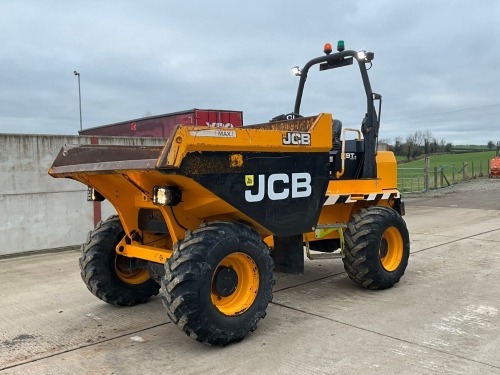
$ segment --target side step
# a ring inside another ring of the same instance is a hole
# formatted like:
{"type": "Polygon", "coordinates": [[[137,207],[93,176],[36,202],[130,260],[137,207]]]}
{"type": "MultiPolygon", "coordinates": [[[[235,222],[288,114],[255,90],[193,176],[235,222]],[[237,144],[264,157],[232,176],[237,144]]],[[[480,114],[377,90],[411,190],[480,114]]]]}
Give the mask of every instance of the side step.
{"type": "Polygon", "coordinates": [[[340,242],[340,253],[326,253],[312,254],[310,248],[309,241],[304,234],[304,241],[306,249],[306,254],[309,260],[314,260],[335,259],[344,258],[344,236],[343,231],[346,227],[346,224],[342,223],[334,223],[332,224],[318,224],[315,228],[315,238],[319,239],[324,237],[334,231],[338,231],[340,242]]]}

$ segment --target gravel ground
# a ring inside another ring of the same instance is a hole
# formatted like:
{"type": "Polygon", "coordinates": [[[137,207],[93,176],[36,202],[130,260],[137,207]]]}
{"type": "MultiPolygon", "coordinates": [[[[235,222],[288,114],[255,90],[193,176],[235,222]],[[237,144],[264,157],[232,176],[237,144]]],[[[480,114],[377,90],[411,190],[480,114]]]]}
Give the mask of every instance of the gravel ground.
{"type": "Polygon", "coordinates": [[[410,206],[448,207],[456,207],[472,209],[493,210],[500,210],[500,179],[478,178],[437,190],[432,190],[426,193],[408,194],[403,194],[403,200],[410,206]]]}
{"type": "Polygon", "coordinates": [[[500,178],[493,179],[487,178],[476,178],[447,187],[435,190],[430,190],[429,192],[413,193],[405,193],[403,197],[408,198],[438,197],[448,196],[451,194],[457,194],[465,192],[488,192],[500,189],[500,178]]]}

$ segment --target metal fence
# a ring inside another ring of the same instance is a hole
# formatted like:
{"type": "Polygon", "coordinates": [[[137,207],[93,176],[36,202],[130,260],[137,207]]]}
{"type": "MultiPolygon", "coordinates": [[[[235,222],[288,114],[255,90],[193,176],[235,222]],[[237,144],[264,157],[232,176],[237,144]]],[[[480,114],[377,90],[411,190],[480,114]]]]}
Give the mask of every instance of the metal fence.
{"type": "Polygon", "coordinates": [[[438,167],[430,168],[430,162],[428,157],[425,161],[426,167],[422,168],[414,168],[398,167],[398,189],[402,192],[420,192],[437,189],[452,185],[465,180],[489,175],[489,160],[476,162],[472,161],[464,161],[459,165],[442,165],[438,167]]]}
{"type": "Polygon", "coordinates": [[[402,167],[398,169],[398,189],[402,192],[420,192],[425,191],[425,169],[421,168],[406,168],[402,167]]]}

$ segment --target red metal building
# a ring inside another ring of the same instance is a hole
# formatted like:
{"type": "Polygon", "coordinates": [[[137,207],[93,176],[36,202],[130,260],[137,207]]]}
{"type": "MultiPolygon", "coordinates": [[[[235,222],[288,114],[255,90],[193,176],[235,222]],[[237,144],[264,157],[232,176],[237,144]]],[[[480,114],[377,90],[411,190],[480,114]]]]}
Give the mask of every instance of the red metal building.
{"type": "Polygon", "coordinates": [[[107,136],[155,137],[164,138],[168,138],[173,129],[179,124],[229,128],[243,126],[243,111],[194,109],[184,111],[142,118],[91,128],[85,129],[79,132],[80,135],[107,136]]]}

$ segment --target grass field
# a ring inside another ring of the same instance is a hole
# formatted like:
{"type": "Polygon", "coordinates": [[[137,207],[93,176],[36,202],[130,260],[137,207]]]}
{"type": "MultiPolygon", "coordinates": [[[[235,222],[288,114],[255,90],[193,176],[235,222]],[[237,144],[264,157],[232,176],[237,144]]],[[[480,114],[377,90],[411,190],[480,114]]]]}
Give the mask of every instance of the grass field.
{"type": "MultiPolygon", "coordinates": [[[[454,165],[460,169],[464,161],[469,163],[474,162],[475,166],[479,167],[481,160],[483,164],[483,170],[487,171],[487,166],[489,162],[495,155],[495,151],[486,151],[484,152],[477,152],[454,154],[444,154],[440,155],[430,156],[430,168],[438,167],[439,168],[444,165],[454,165]]],[[[414,168],[425,168],[425,163],[424,158],[420,160],[414,161],[398,165],[401,167],[414,168]]]]}
{"type": "MultiPolygon", "coordinates": [[[[429,187],[434,189],[458,182],[464,179],[487,175],[489,162],[495,155],[495,151],[484,151],[482,152],[476,152],[456,154],[446,154],[430,156],[429,187]],[[466,166],[464,171],[464,162],[466,166]]],[[[424,189],[424,177],[425,159],[419,160],[398,165],[398,183],[400,191],[420,191],[424,189]]]]}

